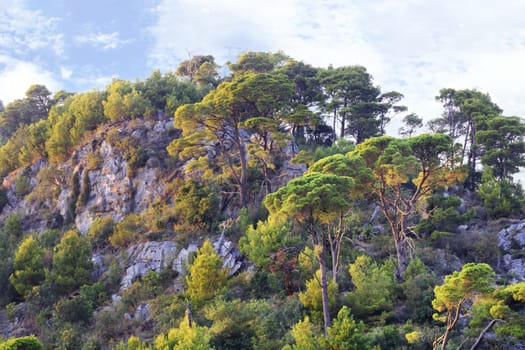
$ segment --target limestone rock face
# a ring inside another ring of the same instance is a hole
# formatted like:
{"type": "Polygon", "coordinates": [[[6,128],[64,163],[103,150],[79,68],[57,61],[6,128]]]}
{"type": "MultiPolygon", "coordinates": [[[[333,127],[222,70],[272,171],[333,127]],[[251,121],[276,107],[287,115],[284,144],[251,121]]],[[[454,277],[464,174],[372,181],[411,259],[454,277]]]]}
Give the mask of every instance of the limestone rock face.
{"type": "Polygon", "coordinates": [[[525,249],[525,220],[523,220],[518,223],[513,224],[500,231],[498,235],[498,244],[503,253],[503,267],[510,280],[511,284],[516,282],[525,281],[525,258],[522,253],[525,249]]]}
{"type": "Polygon", "coordinates": [[[243,264],[242,256],[233,242],[226,240],[222,234],[219,239],[213,242],[214,249],[220,257],[224,259],[223,268],[228,269],[230,277],[240,270],[243,264]]]}
{"type": "Polygon", "coordinates": [[[169,241],[162,242],[148,242],[142,243],[132,246],[126,250],[127,261],[128,261],[126,270],[120,285],[122,290],[129,288],[134,280],[150,271],[154,271],[159,272],[164,269],[172,266],[174,259],[175,261],[177,247],[176,243],[169,241]]]}
{"type": "MultiPolygon", "coordinates": [[[[134,280],[150,271],[154,271],[159,272],[165,269],[169,268],[177,272],[179,282],[187,273],[187,268],[190,256],[198,250],[198,245],[194,243],[190,244],[186,247],[179,249],[176,243],[171,241],[163,241],[161,242],[145,242],[129,247],[122,255],[126,260],[124,277],[123,275],[120,285],[120,292],[130,287],[134,280]]],[[[245,268],[246,262],[235,244],[222,236],[212,242],[216,252],[224,261],[223,267],[229,270],[230,276],[245,268]]]]}
{"type": "Polygon", "coordinates": [[[162,115],[159,120],[146,120],[138,119],[103,126],[98,130],[64,162],[52,165],[51,174],[47,175],[49,181],[55,186],[57,193],[46,185],[38,186],[39,172],[50,165],[48,160],[40,160],[29,166],[4,178],[3,186],[7,189],[8,203],[0,214],[0,220],[15,212],[24,218],[24,229],[28,231],[41,231],[47,228],[60,227],[66,222],[73,222],[82,234],[86,234],[95,218],[102,216],[110,216],[116,223],[131,213],[137,213],[143,211],[155,200],[163,195],[167,176],[165,163],[169,157],[166,150],[167,145],[174,139],[173,118],[162,115]],[[27,177],[31,191],[39,189],[40,195],[36,196],[32,193],[28,196],[16,194],[16,178],[22,174],[27,177]],[[133,167],[130,163],[130,155],[132,151],[140,152],[143,162],[133,167]]]}

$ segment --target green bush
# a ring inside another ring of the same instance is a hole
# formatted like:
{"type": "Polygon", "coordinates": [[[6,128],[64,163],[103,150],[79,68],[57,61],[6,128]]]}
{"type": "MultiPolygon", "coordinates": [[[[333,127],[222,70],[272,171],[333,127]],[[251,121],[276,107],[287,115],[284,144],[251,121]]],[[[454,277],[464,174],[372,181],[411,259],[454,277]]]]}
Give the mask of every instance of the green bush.
{"type": "Polygon", "coordinates": [[[497,180],[494,176],[490,168],[486,168],[483,173],[482,182],[478,192],[482,200],[484,206],[487,212],[488,217],[493,219],[512,216],[520,216],[523,212],[523,207],[525,202],[523,189],[519,183],[514,183],[507,179],[497,180]]]}
{"type": "Polygon", "coordinates": [[[191,180],[184,182],[178,190],[177,194],[174,200],[174,212],[178,219],[178,223],[193,225],[204,224],[210,227],[217,220],[219,205],[219,201],[216,193],[213,187],[208,187],[201,183],[191,180]]]}
{"type": "Polygon", "coordinates": [[[21,174],[15,179],[15,192],[17,196],[22,197],[23,197],[29,193],[30,193],[31,189],[30,180],[28,176],[21,174]]]}
{"type": "Polygon", "coordinates": [[[99,217],[95,218],[88,231],[87,235],[91,242],[94,247],[102,247],[108,244],[110,236],[112,235],[114,230],[115,224],[110,216],[103,217],[99,217]]]}
{"type": "Polygon", "coordinates": [[[34,336],[27,336],[19,338],[11,338],[4,342],[0,342],[0,350],[41,350],[45,349],[39,339],[34,336]]]}
{"type": "Polygon", "coordinates": [[[4,223],[4,231],[11,240],[18,241],[19,238],[21,238],[23,231],[22,223],[20,218],[17,213],[9,215],[5,220],[4,223]]]}
{"type": "Polygon", "coordinates": [[[125,219],[120,222],[116,224],[112,235],[109,237],[109,241],[112,246],[116,248],[119,247],[126,247],[131,243],[136,241],[140,235],[146,233],[147,229],[142,217],[138,214],[129,214],[125,219]]]}

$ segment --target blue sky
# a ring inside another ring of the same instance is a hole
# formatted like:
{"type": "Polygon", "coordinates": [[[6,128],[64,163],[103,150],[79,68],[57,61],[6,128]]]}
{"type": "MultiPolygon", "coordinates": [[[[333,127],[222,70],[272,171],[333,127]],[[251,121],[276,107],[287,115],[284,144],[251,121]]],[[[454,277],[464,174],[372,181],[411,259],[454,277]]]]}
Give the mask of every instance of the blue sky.
{"type": "Polygon", "coordinates": [[[175,69],[179,62],[194,54],[213,54],[220,65],[235,59],[244,51],[283,51],[294,58],[319,67],[361,64],[367,68],[383,91],[394,90],[403,93],[409,110],[427,119],[438,117],[442,107],[433,100],[441,87],[476,88],[491,95],[507,115],[525,116],[525,91],[522,87],[525,80],[525,22],[522,17],[525,12],[525,1],[519,0],[287,0],[98,0],[82,1],[60,0],[0,0],[0,99],[5,103],[21,97],[31,84],[45,84],[51,90],[85,91],[104,87],[114,77],[131,80],[147,78],[155,68],[166,71],[175,69]]]}

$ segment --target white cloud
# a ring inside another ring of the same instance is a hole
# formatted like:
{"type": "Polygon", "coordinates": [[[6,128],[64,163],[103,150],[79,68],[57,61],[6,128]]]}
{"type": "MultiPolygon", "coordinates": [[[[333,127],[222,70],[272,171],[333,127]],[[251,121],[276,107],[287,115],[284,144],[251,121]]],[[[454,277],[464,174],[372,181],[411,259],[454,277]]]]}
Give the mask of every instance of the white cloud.
{"type": "Polygon", "coordinates": [[[56,91],[60,89],[60,83],[55,80],[51,72],[47,71],[42,67],[30,62],[15,60],[5,56],[0,55],[0,81],[2,82],[0,85],[0,100],[3,100],[4,105],[16,99],[23,98],[27,90],[31,85],[38,84],[44,85],[51,91],[56,91]]]}
{"type": "Polygon", "coordinates": [[[433,100],[441,88],[476,88],[491,95],[507,114],[525,116],[524,94],[519,86],[525,78],[525,71],[522,67],[525,48],[525,24],[521,15],[525,10],[525,2],[518,0],[461,0],[426,1],[422,0],[328,0],[324,1],[276,0],[263,1],[162,0],[156,9],[157,23],[149,30],[154,39],[149,61],[153,68],[173,69],[190,54],[213,54],[219,64],[234,59],[243,51],[273,51],[282,50],[294,58],[322,67],[332,64],[336,66],[359,64],[366,67],[384,91],[397,90],[406,96],[404,103],[413,111],[428,120],[439,116],[442,107],[433,100]]]}
{"type": "Polygon", "coordinates": [[[73,73],[73,70],[67,67],[60,67],[60,74],[63,80],[64,79],[66,80],[70,79],[73,73]]]}
{"type": "Polygon", "coordinates": [[[130,41],[124,41],[119,38],[120,34],[118,32],[106,33],[102,33],[92,33],[84,35],[79,35],[74,37],[74,42],[80,45],[84,44],[88,44],[92,45],[96,47],[100,47],[104,50],[115,49],[125,44],[130,41]]]}
{"type": "Polygon", "coordinates": [[[59,20],[58,18],[50,18],[42,15],[40,11],[32,11],[25,9],[20,1],[10,0],[3,0],[0,9],[0,51],[5,52],[10,52],[20,56],[26,55],[36,50],[43,49],[50,49],[57,55],[62,55],[64,46],[64,36],[56,31],[57,24],[59,20]]]}

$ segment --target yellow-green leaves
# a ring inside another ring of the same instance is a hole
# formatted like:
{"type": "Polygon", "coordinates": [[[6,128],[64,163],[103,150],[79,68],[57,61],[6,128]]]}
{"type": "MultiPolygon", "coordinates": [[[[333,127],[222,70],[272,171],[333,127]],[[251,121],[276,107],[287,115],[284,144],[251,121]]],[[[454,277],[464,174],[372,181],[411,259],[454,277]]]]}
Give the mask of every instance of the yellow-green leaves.
{"type": "Polygon", "coordinates": [[[14,266],[14,271],[10,277],[10,281],[20,295],[26,296],[32,289],[32,287],[39,285],[45,279],[44,263],[43,265],[44,250],[36,240],[31,235],[22,242],[15,253],[14,266]]]}
{"type": "Polygon", "coordinates": [[[210,300],[215,296],[221,293],[226,285],[228,275],[228,271],[222,268],[223,262],[214,250],[211,242],[207,240],[199,250],[195,259],[189,268],[189,275],[186,279],[188,290],[188,294],[191,300],[197,304],[210,300]]]}

